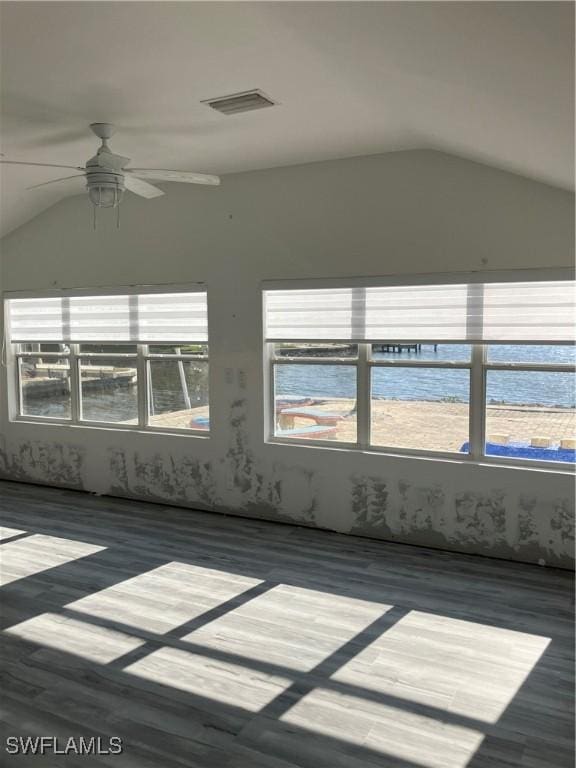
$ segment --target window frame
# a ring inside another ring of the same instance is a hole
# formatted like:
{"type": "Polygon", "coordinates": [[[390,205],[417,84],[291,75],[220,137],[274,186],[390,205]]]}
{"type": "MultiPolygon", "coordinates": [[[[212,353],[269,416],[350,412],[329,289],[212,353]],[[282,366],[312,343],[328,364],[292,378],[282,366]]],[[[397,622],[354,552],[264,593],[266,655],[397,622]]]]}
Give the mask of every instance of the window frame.
{"type": "MultiPolygon", "coordinates": [[[[149,392],[150,382],[148,376],[149,361],[153,359],[199,360],[208,364],[208,376],[210,380],[210,341],[198,342],[206,347],[207,355],[167,355],[149,352],[150,346],[184,346],[190,343],[182,341],[136,344],[136,353],[109,352],[80,352],[81,343],[62,343],[69,348],[67,352],[23,352],[22,347],[32,344],[56,344],[60,342],[44,341],[26,342],[22,344],[10,342],[6,300],[13,299],[53,298],[98,295],[189,293],[208,293],[206,283],[190,283],[185,285],[123,286],[86,288],[74,290],[22,291],[4,292],[2,296],[5,320],[5,341],[8,375],[8,388],[9,420],[13,422],[128,431],[207,438],[211,436],[211,429],[180,428],[171,426],[161,427],[148,423],[149,392]],[[81,385],[80,360],[98,357],[117,360],[131,359],[136,361],[137,376],[138,424],[87,420],[81,418],[81,385]],[[70,366],[70,418],[22,414],[23,397],[20,373],[20,361],[22,357],[32,358],[36,357],[68,359],[70,366]]],[[[89,341],[81,344],[94,344],[127,346],[131,342],[89,341]]],[[[210,381],[208,399],[210,405],[210,381]]]]}
{"type": "Polygon", "coordinates": [[[312,447],[323,445],[324,447],[356,449],[360,448],[360,403],[358,397],[357,426],[357,442],[317,440],[278,437],[274,435],[276,422],[275,401],[275,366],[288,364],[317,365],[338,365],[356,368],[356,388],[358,393],[360,386],[360,347],[365,345],[358,345],[358,357],[345,359],[339,358],[307,358],[303,357],[291,358],[287,357],[277,358],[273,354],[274,343],[265,343],[265,358],[268,362],[269,376],[269,384],[265,422],[267,435],[266,442],[273,442],[291,445],[297,444],[312,447]]]}
{"type": "MultiPolygon", "coordinates": [[[[11,344],[14,367],[16,395],[16,413],[12,421],[55,424],[63,425],[140,431],[209,437],[211,430],[201,429],[156,426],[149,423],[149,408],[151,382],[148,373],[151,360],[198,360],[209,365],[209,344],[205,344],[208,351],[206,355],[183,354],[177,355],[154,354],[149,352],[150,345],[137,344],[135,353],[109,353],[81,352],[79,343],[71,343],[68,352],[24,352],[19,348],[25,345],[11,344]],[[137,384],[138,424],[129,424],[119,422],[91,420],[82,418],[81,376],[80,364],[83,360],[99,358],[116,361],[129,360],[134,361],[137,372],[137,384]],[[23,414],[22,380],[20,374],[20,359],[33,357],[69,359],[70,379],[71,417],[67,418],[23,414]]],[[[94,345],[99,342],[89,342],[94,345]]]]}
{"type": "Polygon", "coordinates": [[[75,388],[70,351],[70,345],[66,344],[61,345],[68,347],[68,351],[52,352],[27,352],[20,349],[27,344],[7,344],[14,369],[16,412],[13,421],[26,421],[41,422],[45,421],[51,424],[62,424],[71,425],[73,422],[73,389],[75,388]],[[59,360],[63,359],[68,361],[68,365],[70,380],[70,418],[44,416],[39,416],[23,413],[24,403],[21,370],[21,362],[23,358],[38,358],[59,360]]]}
{"type": "MultiPolygon", "coordinates": [[[[576,366],[512,362],[488,362],[487,352],[490,344],[469,344],[471,351],[470,361],[432,361],[409,359],[390,361],[371,358],[371,342],[358,343],[358,358],[341,359],[326,357],[277,357],[274,353],[274,342],[264,342],[264,358],[268,371],[268,391],[266,401],[266,442],[287,445],[350,450],[402,457],[413,457],[432,460],[445,459],[457,462],[506,466],[525,469],[536,469],[568,473],[573,473],[576,468],[570,463],[492,456],[485,453],[486,427],[486,386],[488,370],[502,370],[576,373],[576,366]],[[371,443],[371,378],[373,368],[433,368],[470,371],[469,418],[469,453],[376,445],[371,443]],[[284,364],[301,365],[320,364],[357,366],[357,439],[356,443],[307,438],[281,437],[275,435],[275,367],[284,364]]],[[[436,343],[440,345],[450,343],[445,341],[432,342],[402,341],[403,344],[436,343]]],[[[323,343],[323,340],[308,340],[304,343],[323,343]]],[[[548,346],[574,346],[571,344],[551,344],[548,346]]],[[[300,343],[286,339],[286,343],[300,343]]],[[[547,346],[539,341],[538,346],[547,346]]]]}

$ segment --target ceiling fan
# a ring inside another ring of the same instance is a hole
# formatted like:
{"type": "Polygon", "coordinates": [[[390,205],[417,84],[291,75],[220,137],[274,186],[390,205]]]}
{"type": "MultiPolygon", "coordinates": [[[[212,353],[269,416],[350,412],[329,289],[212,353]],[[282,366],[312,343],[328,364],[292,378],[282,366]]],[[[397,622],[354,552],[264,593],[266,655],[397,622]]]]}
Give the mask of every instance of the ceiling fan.
{"type": "Polygon", "coordinates": [[[90,200],[95,207],[108,208],[117,208],[122,199],[125,189],[145,198],[153,198],[165,194],[162,190],[145,180],[165,181],[212,185],[221,184],[218,176],[175,170],[132,168],[127,168],[130,158],[114,154],[108,145],[108,141],[115,132],[115,125],[108,123],[94,123],[89,126],[93,132],[102,142],[95,156],[87,161],[85,167],[79,166],[4,160],[0,158],[0,164],[35,166],[73,169],[82,172],[76,174],[42,183],[28,188],[33,189],[77,177],[85,177],[90,200]]]}

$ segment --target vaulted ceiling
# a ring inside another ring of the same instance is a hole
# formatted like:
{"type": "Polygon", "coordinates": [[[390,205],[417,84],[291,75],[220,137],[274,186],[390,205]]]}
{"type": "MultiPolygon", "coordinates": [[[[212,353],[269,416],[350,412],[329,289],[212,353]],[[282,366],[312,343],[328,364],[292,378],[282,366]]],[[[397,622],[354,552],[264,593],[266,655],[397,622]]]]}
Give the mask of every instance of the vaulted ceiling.
{"type": "MultiPolygon", "coordinates": [[[[574,43],[573,2],[2,2],[1,7],[1,149],[6,159],[83,165],[98,145],[87,124],[97,121],[114,121],[119,129],[111,144],[115,152],[133,157],[134,165],[223,173],[410,148],[437,148],[563,187],[573,185],[574,43]],[[278,106],[234,116],[219,115],[201,101],[257,87],[279,102],[278,106]]],[[[2,232],[10,231],[66,195],[82,192],[79,179],[26,192],[26,187],[68,174],[52,168],[2,167],[1,203],[2,232]]]]}

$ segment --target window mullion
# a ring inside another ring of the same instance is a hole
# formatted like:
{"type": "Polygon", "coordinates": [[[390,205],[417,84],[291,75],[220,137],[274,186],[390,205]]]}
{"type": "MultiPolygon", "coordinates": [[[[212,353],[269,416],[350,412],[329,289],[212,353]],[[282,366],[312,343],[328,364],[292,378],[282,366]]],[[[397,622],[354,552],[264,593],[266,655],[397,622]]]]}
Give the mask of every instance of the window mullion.
{"type": "Polygon", "coordinates": [[[143,428],[147,426],[149,410],[148,406],[150,395],[149,390],[150,382],[148,372],[149,363],[146,357],[148,353],[148,345],[137,344],[137,384],[138,406],[138,419],[139,427],[143,428]]]}
{"type": "Polygon", "coordinates": [[[473,344],[472,349],[472,360],[470,386],[469,424],[470,432],[470,454],[471,458],[478,460],[484,455],[485,433],[485,346],[480,344],[473,344]]]}
{"type": "MultiPolygon", "coordinates": [[[[274,437],[276,432],[276,406],[275,377],[275,360],[273,352],[273,345],[265,341],[263,350],[264,366],[266,373],[266,379],[264,383],[264,387],[268,405],[266,411],[264,428],[265,430],[265,440],[267,441],[274,437]]],[[[231,379],[232,369],[228,369],[231,379]]]]}
{"type": "Polygon", "coordinates": [[[357,441],[360,449],[366,449],[369,447],[371,438],[370,429],[371,414],[370,379],[371,372],[368,364],[370,344],[363,343],[358,345],[357,376],[357,441]]]}
{"type": "Polygon", "coordinates": [[[22,377],[21,372],[21,358],[18,354],[15,359],[15,369],[17,380],[17,415],[24,415],[23,387],[22,377]]]}
{"type": "Polygon", "coordinates": [[[79,368],[80,361],[79,354],[79,344],[70,344],[69,360],[70,368],[71,411],[71,419],[72,423],[78,423],[81,419],[81,380],[79,368]]]}

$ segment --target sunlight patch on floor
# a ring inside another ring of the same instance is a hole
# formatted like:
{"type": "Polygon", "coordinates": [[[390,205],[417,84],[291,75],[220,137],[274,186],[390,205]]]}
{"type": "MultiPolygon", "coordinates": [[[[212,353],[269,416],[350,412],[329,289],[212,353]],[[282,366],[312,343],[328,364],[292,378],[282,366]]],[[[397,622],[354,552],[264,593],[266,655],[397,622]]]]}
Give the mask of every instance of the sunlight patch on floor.
{"type": "Polygon", "coordinates": [[[261,580],[180,562],[171,562],[67,604],[67,608],[93,616],[130,625],[137,629],[163,634],[233,599],[252,587],[261,583],[261,580]]]}
{"type": "Polygon", "coordinates": [[[282,584],[274,587],[208,624],[183,637],[182,639],[263,662],[280,665],[288,669],[302,672],[311,670],[393,607],[344,596],[282,584]]]}
{"type": "Polygon", "coordinates": [[[103,551],[106,547],[90,544],[85,542],[39,534],[35,534],[13,542],[6,542],[1,548],[0,585],[4,586],[20,579],[35,575],[47,570],[95,553],[103,551]]]}
{"type": "Polygon", "coordinates": [[[484,736],[481,731],[446,722],[392,705],[363,700],[361,696],[351,696],[322,688],[317,688],[304,697],[281,717],[282,722],[370,750],[375,753],[410,762],[430,768],[464,768],[472,754],[477,750],[484,736]]]}
{"type": "Polygon", "coordinates": [[[144,658],[124,668],[124,672],[195,695],[207,700],[256,713],[286,689],[292,683],[289,678],[256,671],[240,664],[211,659],[200,655],[169,647],[164,647],[149,654],[144,658]]]}
{"type": "Polygon", "coordinates": [[[106,664],[142,645],[143,641],[133,637],[126,633],[101,628],[85,622],[51,613],[44,613],[5,630],[5,633],[42,646],[62,651],[99,664],[106,664]]]}
{"type": "Polygon", "coordinates": [[[9,527],[5,526],[0,526],[0,541],[11,538],[14,536],[26,533],[26,531],[19,529],[9,527]]]}
{"type": "Polygon", "coordinates": [[[549,644],[550,638],[430,613],[412,611],[374,641],[367,650],[371,655],[359,654],[333,676],[334,681],[358,683],[370,690],[429,705],[486,723],[495,723],[509,704],[549,644]]]}

